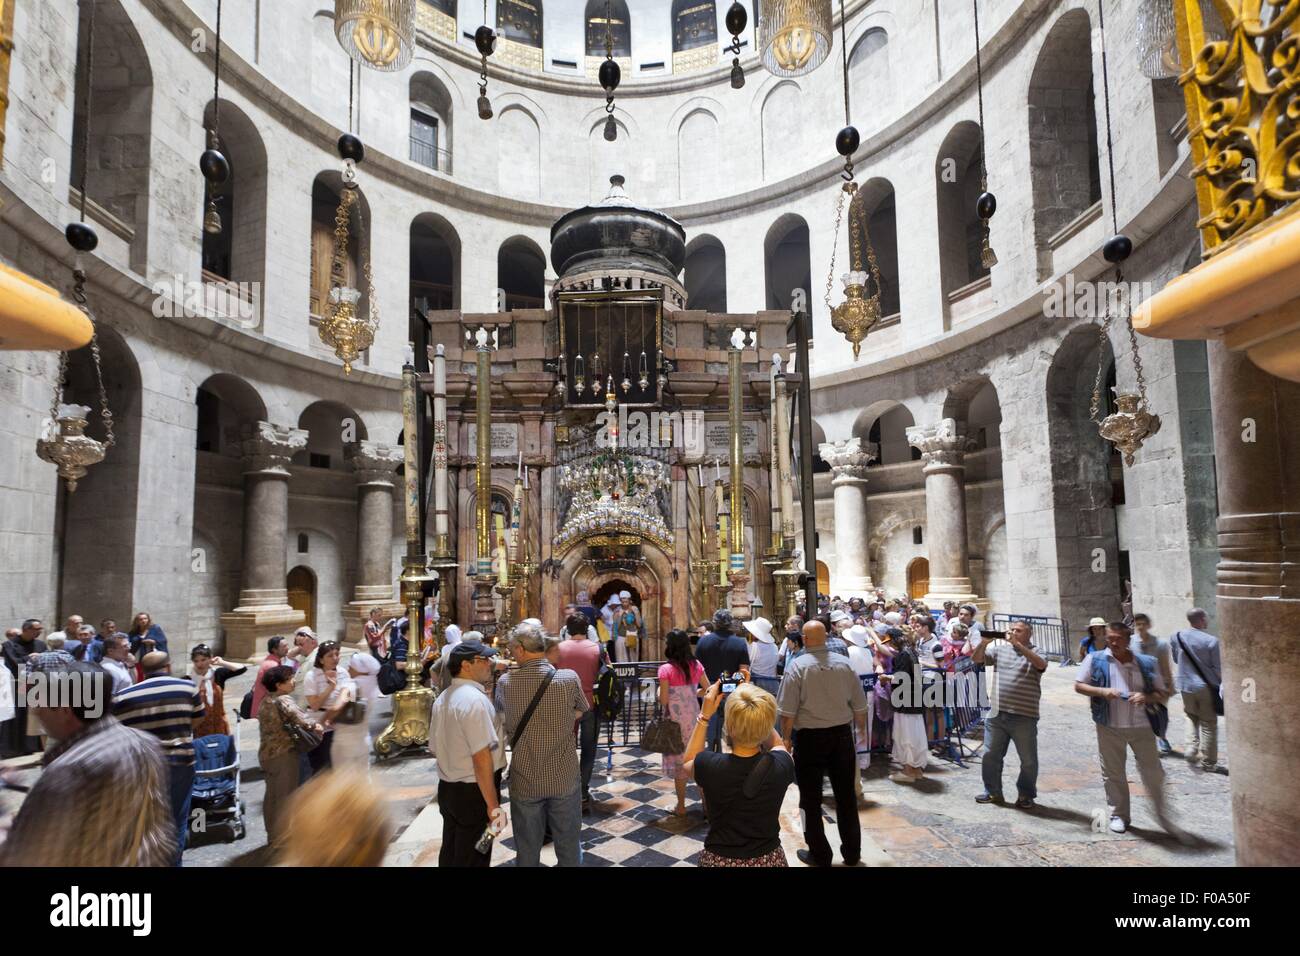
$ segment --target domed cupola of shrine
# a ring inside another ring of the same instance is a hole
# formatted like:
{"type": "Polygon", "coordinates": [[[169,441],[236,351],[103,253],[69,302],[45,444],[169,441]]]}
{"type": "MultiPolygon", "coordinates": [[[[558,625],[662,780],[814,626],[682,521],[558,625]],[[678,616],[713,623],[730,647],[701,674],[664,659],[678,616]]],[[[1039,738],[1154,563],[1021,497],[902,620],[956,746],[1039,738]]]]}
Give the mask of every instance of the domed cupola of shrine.
{"type": "Polygon", "coordinates": [[[681,224],[665,213],[637,205],[626,193],[624,176],[616,175],[610,177],[610,191],[600,202],[573,210],[559,218],[551,228],[551,262],[557,276],[555,292],[611,290],[635,291],[662,289],[664,309],[671,312],[685,307],[685,289],[679,279],[686,257],[685,231],[681,224]]]}

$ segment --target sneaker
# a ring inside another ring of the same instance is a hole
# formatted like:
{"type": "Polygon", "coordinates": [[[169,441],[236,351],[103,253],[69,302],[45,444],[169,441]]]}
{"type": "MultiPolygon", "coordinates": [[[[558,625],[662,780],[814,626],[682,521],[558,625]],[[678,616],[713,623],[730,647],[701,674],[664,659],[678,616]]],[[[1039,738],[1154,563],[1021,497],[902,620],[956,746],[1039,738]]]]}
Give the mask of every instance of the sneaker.
{"type": "Polygon", "coordinates": [[[1000,806],[1004,804],[1004,798],[1000,795],[992,795],[986,792],[982,792],[975,797],[975,802],[982,804],[994,804],[1000,806]]]}
{"type": "Polygon", "coordinates": [[[1033,809],[1035,806],[1035,802],[1033,798],[1027,797],[1021,797],[1015,802],[1015,807],[1019,809],[1026,810],[1033,809]]]}
{"type": "Polygon", "coordinates": [[[1206,764],[1202,764],[1200,769],[1207,773],[1221,775],[1228,775],[1229,772],[1227,768],[1217,764],[1208,765],[1206,764]]]}
{"type": "Polygon", "coordinates": [[[1168,756],[1173,754],[1173,748],[1165,738],[1157,738],[1157,745],[1158,751],[1161,756],[1168,756]]]}
{"type": "Polygon", "coordinates": [[[1113,832],[1118,834],[1126,832],[1127,826],[1126,822],[1116,816],[1112,816],[1109,825],[1109,829],[1113,832]]]}

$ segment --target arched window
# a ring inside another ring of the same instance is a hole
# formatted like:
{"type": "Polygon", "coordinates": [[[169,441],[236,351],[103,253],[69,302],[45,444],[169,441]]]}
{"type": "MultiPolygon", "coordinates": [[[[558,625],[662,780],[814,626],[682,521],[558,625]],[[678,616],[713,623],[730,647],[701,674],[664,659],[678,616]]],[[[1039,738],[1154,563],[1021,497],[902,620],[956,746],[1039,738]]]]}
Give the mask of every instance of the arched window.
{"type": "Polygon", "coordinates": [[[607,29],[612,36],[613,46],[613,56],[618,57],[630,57],[630,19],[625,0],[588,0],[585,17],[586,31],[586,55],[593,57],[604,57],[606,53],[606,43],[607,29]],[[607,6],[608,8],[608,28],[607,25],[607,6]]]}
{"type": "Polygon", "coordinates": [[[361,280],[360,264],[364,253],[368,259],[370,224],[368,205],[359,188],[352,209],[348,244],[343,263],[334,261],[335,219],[341,196],[342,182],[339,173],[327,172],[317,176],[312,187],[312,221],[310,275],[310,314],[315,317],[324,316],[330,290],[334,284],[360,289],[362,296],[358,307],[368,308],[368,291],[361,280]],[[364,217],[367,248],[362,249],[358,226],[364,217]]]}
{"type": "Polygon", "coordinates": [[[692,310],[702,310],[714,313],[725,313],[727,309],[726,276],[726,254],[721,242],[711,236],[705,235],[696,238],[688,246],[684,270],[684,282],[687,294],[687,307],[692,310]]]}
{"type": "Polygon", "coordinates": [[[849,70],[851,91],[854,102],[873,104],[873,108],[862,118],[870,129],[883,125],[882,120],[886,118],[880,107],[889,103],[891,93],[889,63],[888,36],[884,29],[874,28],[867,31],[853,48],[849,61],[849,70]]]}
{"type": "Polygon", "coordinates": [[[447,220],[435,213],[427,212],[417,216],[411,224],[409,242],[410,268],[410,292],[412,308],[425,312],[454,309],[459,303],[458,287],[460,242],[457,232],[447,220]]]}
{"type": "Polygon", "coordinates": [[[681,52],[717,43],[717,20],[714,0],[674,0],[672,12],[673,53],[681,52]]]}
{"type": "Polygon", "coordinates": [[[706,198],[715,187],[716,170],[708,158],[719,154],[720,142],[718,123],[716,117],[706,109],[696,109],[683,120],[678,130],[679,198],[685,200],[706,198]]]}
{"type": "Polygon", "coordinates": [[[444,84],[430,73],[422,72],[412,77],[409,88],[410,112],[410,127],[409,144],[411,161],[431,169],[451,173],[451,98],[444,84]]]}
{"type": "Polygon", "coordinates": [[[498,187],[502,194],[536,200],[540,195],[541,165],[540,130],[535,117],[523,107],[511,106],[500,111],[497,118],[499,142],[510,143],[510,148],[498,151],[498,187]]]}
{"type": "Polygon", "coordinates": [[[811,311],[811,269],[808,225],[803,218],[795,214],[784,214],[768,230],[765,242],[766,308],[770,310],[791,310],[802,300],[804,309],[811,311]]]}
{"type": "Polygon", "coordinates": [[[497,0],[497,30],[498,36],[520,44],[540,49],[543,45],[543,12],[541,0],[497,0]]]}
{"type": "MultiPolygon", "coordinates": [[[[258,313],[258,290],[264,278],[266,235],[266,195],[268,175],[268,160],[262,140],[250,118],[232,103],[221,101],[219,116],[219,148],[230,164],[230,177],[212,193],[223,226],[218,233],[202,232],[201,245],[203,278],[205,282],[225,284],[229,294],[238,295],[238,302],[226,302],[226,306],[238,306],[240,319],[255,319],[258,313]]],[[[210,129],[214,120],[215,104],[210,102],[205,111],[205,128],[210,129]]]]}
{"type": "Polygon", "coordinates": [[[523,237],[513,237],[502,244],[498,252],[497,284],[501,299],[498,304],[499,311],[511,311],[517,309],[539,309],[544,307],[544,278],[546,261],[544,253],[534,242],[523,237]]]}

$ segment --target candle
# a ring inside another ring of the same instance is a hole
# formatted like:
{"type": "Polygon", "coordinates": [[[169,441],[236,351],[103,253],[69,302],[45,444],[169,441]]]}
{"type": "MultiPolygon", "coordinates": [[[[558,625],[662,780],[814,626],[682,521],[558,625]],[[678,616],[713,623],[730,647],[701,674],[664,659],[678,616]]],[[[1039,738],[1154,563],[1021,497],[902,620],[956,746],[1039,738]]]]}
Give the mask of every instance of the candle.
{"type": "Polygon", "coordinates": [[[720,468],[720,459],[715,458],[715,481],[721,481],[720,468]]]}
{"type": "Polygon", "coordinates": [[[517,481],[522,475],[522,452],[520,452],[519,455],[517,471],[517,481]]]}

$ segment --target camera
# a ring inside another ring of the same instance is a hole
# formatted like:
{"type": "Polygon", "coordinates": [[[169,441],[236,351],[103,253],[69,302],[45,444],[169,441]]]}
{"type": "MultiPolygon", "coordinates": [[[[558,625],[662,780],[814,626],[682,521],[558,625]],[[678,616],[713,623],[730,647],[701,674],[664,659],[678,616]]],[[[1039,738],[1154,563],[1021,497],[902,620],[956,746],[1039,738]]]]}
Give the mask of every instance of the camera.
{"type": "Polygon", "coordinates": [[[744,677],[743,672],[728,673],[724,672],[720,675],[721,684],[720,689],[721,693],[725,695],[735,691],[738,685],[744,681],[744,677]]]}

